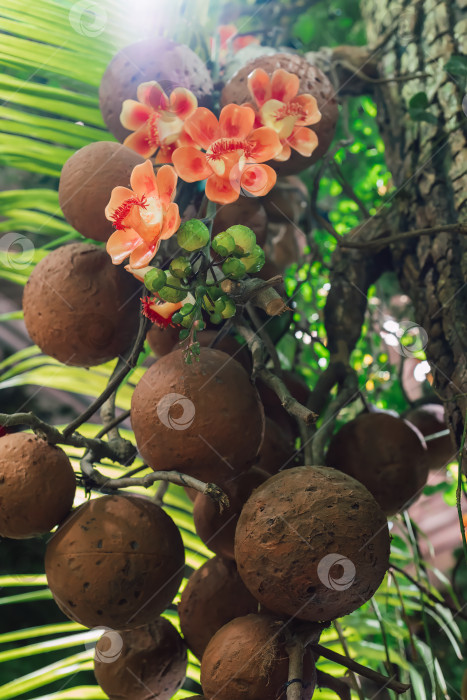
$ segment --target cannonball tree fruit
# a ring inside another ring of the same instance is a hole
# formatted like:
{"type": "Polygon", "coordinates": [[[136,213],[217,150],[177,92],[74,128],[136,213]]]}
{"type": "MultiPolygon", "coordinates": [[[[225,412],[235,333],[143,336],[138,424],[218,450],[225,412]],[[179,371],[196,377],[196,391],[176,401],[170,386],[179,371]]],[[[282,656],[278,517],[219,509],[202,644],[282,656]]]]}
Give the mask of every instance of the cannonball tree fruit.
{"type": "Polygon", "coordinates": [[[96,645],[94,659],[94,672],[98,684],[111,700],[121,700],[126,697],[135,700],[146,700],[151,697],[160,700],[169,700],[182,686],[186,676],[187,660],[186,645],[177,631],[167,619],[160,617],[148,624],[134,629],[120,630],[110,630],[104,633],[96,645]]]}
{"type": "Polygon", "coordinates": [[[427,454],[426,445],[420,432],[404,420],[385,413],[364,413],[346,424],[332,437],[326,457],[327,466],[336,468],[358,480],[371,492],[387,516],[393,515],[408,506],[421,492],[426,483],[428,471],[426,458],[427,454]]]}
{"type": "Polygon", "coordinates": [[[67,516],[72,507],[76,488],[76,481],[74,472],[68,457],[60,447],[50,444],[33,434],[19,432],[5,435],[0,438],[0,536],[16,539],[28,538],[47,533],[67,516]]]}
{"type": "Polygon", "coordinates": [[[206,562],[191,575],[181,597],[178,607],[181,629],[187,645],[197,658],[201,659],[210,640],[221,627],[234,618],[257,612],[258,608],[258,603],[246,588],[239,575],[235,563],[216,556],[206,562]]]}
{"type": "MultiPolygon", "coordinates": [[[[418,429],[425,437],[431,435],[447,430],[444,407],[440,404],[428,403],[411,410],[405,414],[404,418],[418,429]]],[[[427,452],[426,457],[429,470],[438,470],[443,468],[452,461],[457,459],[457,452],[451,441],[451,437],[449,434],[426,441],[427,452]]]]}
{"type": "MultiPolygon", "coordinates": [[[[204,695],[207,699],[228,700],[285,700],[288,676],[289,658],[285,647],[286,641],[283,622],[270,615],[249,614],[245,616],[236,618],[225,625],[216,633],[209,643],[202,658],[201,669],[201,683],[204,695]]],[[[316,683],[316,670],[311,650],[307,649],[304,654],[303,685],[301,700],[308,700],[312,698],[316,683]]]]}
{"type": "Polygon", "coordinates": [[[251,593],[268,610],[277,614],[315,622],[328,621],[350,613],[371,598],[381,583],[389,566],[389,532],[385,515],[369,491],[355,479],[337,470],[324,467],[304,466],[285,470],[273,476],[253,492],[243,508],[238,522],[235,539],[235,556],[240,576],[251,593]]]}
{"type": "MultiPolygon", "coordinates": [[[[219,330],[205,330],[197,334],[197,340],[200,344],[201,348],[213,346],[216,349],[226,353],[233,357],[250,373],[251,367],[251,356],[246,344],[240,344],[232,334],[222,335],[219,330]]],[[[170,327],[163,329],[153,324],[147,335],[147,339],[150,346],[157,358],[167,354],[173,350],[178,348],[180,327],[170,327]]]]}
{"type": "Polygon", "coordinates": [[[169,96],[176,87],[184,87],[192,91],[197,98],[199,106],[210,106],[214,89],[211,77],[203,61],[188,46],[177,43],[167,38],[159,36],[126,46],[113,57],[103,74],[99,89],[99,104],[104,121],[113,135],[122,142],[131,132],[123,127],[120,121],[123,100],[129,99],[137,100],[137,88],[142,82],[157,81],[169,96]]]}
{"type": "Polygon", "coordinates": [[[153,323],[147,334],[146,338],[152,351],[157,358],[161,357],[172,351],[179,341],[179,336],[180,328],[178,327],[169,326],[165,328],[160,327],[153,323]]]}
{"type": "Polygon", "coordinates": [[[68,223],[84,236],[97,241],[107,241],[113,230],[113,224],[105,216],[104,212],[114,187],[120,186],[129,187],[131,172],[136,165],[144,163],[144,159],[132,150],[116,142],[102,141],[89,144],[78,150],[67,160],[62,168],[59,185],[59,204],[68,223]]]}
{"type": "Polygon", "coordinates": [[[200,538],[210,550],[227,559],[234,560],[234,542],[236,525],[242,508],[254,489],[267,480],[270,474],[254,467],[246,472],[241,473],[221,482],[220,486],[229,499],[229,507],[225,508],[221,513],[216,503],[208,496],[198,493],[194,503],[193,516],[196,532],[200,538]]]}
{"type": "Polygon", "coordinates": [[[290,159],[284,162],[270,161],[270,165],[274,167],[280,175],[286,175],[298,173],[319,160],[327,151],[334,137],[338,116],[338,104],[334,89],[331,83],[321,70],[299,55],[286,53],[276,53],[272,55],[260,56],[247,63],[226,83],[221,95],[221,106],[231,103],[240,104],[253,101],[248,88],[248,76],[257,68],[263,69],[271,77],[276,69],[283,69],[298,76],[300,80],[299,94],[311,94],[317,101],[318,108],[322,115],[320,121],[310,127],[316,134],[318,138],[318,145],[310,157],[301,156],[297,151],[293,150],[290,159]]]}
{"type": "Polygon", "coordinates": [[[266,472],[270,475],[276,474],[280,470],[295,466],[295,461],[297,457],[297,450],[292,439],[283,430],[277,423],[270,418],[266,416],[265,425],[265,435],[260,452],[260,457],[256,467],[266,472]]]}
{"type": "Polygon", "coordinates": [[[113,265],[109,256],[104,249],[88,243],[73,243],[58,248],[51,252],[37,264],[30,276],[24,290],[23,299],[24,320],[30,337],[44,353],[67,365],[87,367],[101,364],[125,353],[132,346],[139,324],[139,283],[121,267],[113,265]]]}
{"type": "Polygon", "coordinates": [[[45,564],[48,585],[59,608],[71,619],[87,627],[107,626],[113,629],[136,627],[156,619],[173,600],[183,577],[185,555],[180,533],[173,521],[163,510],[148,499],[135,496],[102,496],[86,502],[73,512],[53,536],[47,546],[45,564]]]}
{"type": "Polygon", "coordinates": [[[245,369],[234,359],[225,353],[211,348],[202,348],[198,362],[186,364],[182,350],[176,350],[161,358],[146,371],[134,390],[131,407],[131,421],[140,454],[152,469],[174,469],[206,481],[216,481],[248,469],[255,460],[263,439],[264,427],[264,415],[259,397],[245,369]]]}

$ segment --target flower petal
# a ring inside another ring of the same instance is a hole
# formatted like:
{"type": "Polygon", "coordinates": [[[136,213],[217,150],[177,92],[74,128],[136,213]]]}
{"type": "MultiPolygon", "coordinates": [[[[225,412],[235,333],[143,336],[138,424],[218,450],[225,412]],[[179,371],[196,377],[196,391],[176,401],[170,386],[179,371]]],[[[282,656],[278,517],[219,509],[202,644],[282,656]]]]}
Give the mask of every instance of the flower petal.
{"type": "Polygon", "coordinates": [[[172,155],[176,147],[175,143],[165,146],[161,146],[158,150],[156,154],[155,161],[156,165],[167,163],[172,163],[172,155]]]}
{"type": "Polygon", "coordinates": [[[177,181],[177,175],[173,167],[169,165],[163,165],[157,172],[156,178],[159,197],[162,203],[167,207],[172,202],[175,196],[177,181]]]}
{"type": "Polygon", "coordinates": [[[194,141],[198,145],[207,150],[213,141],[214,141],[220,136],[219,124],[215,115],[209,109],[202,107],[198,107],[190,117],[185,122],[185,130],[194,141]]]}
{"type": "Polygon", "coordinates": [[[167,110],[169,107],[169,101],[166,94],[160,85],[155,81],[149,81],[140,84],[137,89],[137,98],[140,102],[154,110],[167,110]]]}
{"type": "Polygon", "coordinates": [[[194,113],[195,110],[198,106],[198,102],[196,96],[189,90],[183,87],[179,87],[174,89],[170,95],[169,102],[170,100],[170,110],[180,118],[180,119],[185,120],[194,113]]]}
{"type": "Polygon", "coordinates": [[[211,201],[221,204],[227,204],[236,201],[239,196],[239,186],[237,190],[235,181],[229,181],[229,179],[220,178],[213,174],[207,180],[205,193],[207,198],[211,201]]]}
{"type": "Polygon", "coordinates": [[[109,238],[106,245],[106,249],[112,260],[115,265],[122,263],[132,252],[136,248],[140,245],[141,239],[137,233],[132,229],[116,230],[109,238]]]}
{"type": "Polygon", "coordinates": [[[276,183],[277,175],[274,169],[267,165],[248,165],[242,173],[241,182],[241,187],[251,194],[258,196],[262,196],[268,193],[276,183]]]}
{"type": "Polygon", "coordinates": [[[249,107],[241,106],[233,104],[229,104],[223,108],[220,114],[219,123],[221,133],[223,137],[243,140],[247,138],[253,127],[255,119],[255,112],[249,107]]]}
{"type": "Polygon", "coordinates": [[[259,68],[253,71],[248,77],[248,88],[250,93],[257,104],[259,108],[271,97],[271,88],[269,75],[263,69],[259,68]]]}
{"type": "Polygon", "coordinates": [[[291,155],[291,147],[286,143],[284,144],[283,145],[282,150],[279,154],[275,156],[274,160],[279,162],[288,161],[291,155]]]}
{"type": "Polygon", "coordinates": [[[288,106],[276,99],[270,99],[261,108],[260,112],[264,125],[274,129],[281,138],[287,138],[292,132],[297,120],[296,116],[288,115],[278,119],[278,115],[288,106]]]}
{"type": "Polygon", "coordinates": [[[261,127],[252,132],[247,142],[252,146],[251,157],[255,162],[264,162],[272,159],[278,155],[282,149],[280,138],[274,130],[267,127],[261,127]]]}
{"type": "Polygon", "coordinates": [[[131,131],[135,131],[145,123],[150,115],[152,110],[145,105],[137,101],[130,99],[128,99],[123,101],[120,117],[120,121],[123,127],[131,131]]]}
{"type": "Polygon", "coordinates": [[[318,145],[318,139],[316,134],[313,130],[306,127],[298,127],[293,132],[291,136],[287,139],[287,143],[300,154],[307,157],[311,155],[318,145]]]}
{"type": "Polygon", "coordinates": [[[177,203],[171,202],[168,207],[164,215],[164,221],[161,233],[160,238],[165,240],[169,238],[177,231],[180,226],[180,220],[179,209],[177,203]]]}
{"type": "Polygon", "coordinates": [[[130,266],[137,269],[140,268],[145,267],[149,264],[156,254],[160,244],[160,239],[155,239],[149,244],[143,240],[140,245],[134,249],[130,256],[130,266]]]}
{"type": "Polygon", "coordinates": [[[158,195],[158,189],[156,177],[154,173],[153,165],[150,160],[147,160],[142,164],[135,166],[131,174],[130,181],[132,190],[140,197],[144,195],[149,196],[154,196],[154,194],[158,195]]]}
{"type": "Polygon", "coordinates": [[[145,158],[151,157],[157,148],[152,139],[148,121],[146,121],[138,130],[131,134],[124,140],[123,145],[129,148],[145,158]]]}
{"type": "Polygon", "coordinates": [[[109,202],[105,208],[105,217],[110,221],[114,220],[112,218],[116,210],[122,205],[124,201],[134,198],[134,194],[132,190],[122,186],[118,186],[112,189],[111,196],[109,202]]]}
{"type": "Polygon", "coordinates": [[[271,94],[272,98],[287,103],[296,96],[300,85],[300,81],[297,75],[288,72],[283,69],[279,69],[274,72],[271,81],[271,94]]]}
{"type": "Polygon", "coordinates": [[[299,104],[306,116],[297,120],[297,125],[302,126],[307,126],[319,122],[322,116],[318,108],[317,100],[311,94],[302,94],[292,100],[292,104],[299,104]]]}
{"type": "Polygon", "coordinates": [[[210,176],[212,171],[207,162],[205,153],[194,147],[188,146],[182,146],[174,151],[172,158],[175,169],[180,178],[187,182],[194,182],[203,180],[210,176]]]}

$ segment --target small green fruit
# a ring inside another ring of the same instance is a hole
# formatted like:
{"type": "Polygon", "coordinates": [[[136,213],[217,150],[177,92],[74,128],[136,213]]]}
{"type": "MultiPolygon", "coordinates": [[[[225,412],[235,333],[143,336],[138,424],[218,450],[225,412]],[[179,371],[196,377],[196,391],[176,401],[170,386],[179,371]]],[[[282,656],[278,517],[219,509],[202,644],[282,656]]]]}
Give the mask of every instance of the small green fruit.
{"type": "Polygon", "coordinates": [[[181,325],[185,328],[191,328],[192,325],[195,319],[193,312],[182,317],[181,325]]]}
{"type": "Polygon", "coordinates": [[[190,331],[187,329],[182,329],[179,334],[179,338],[181,342],[187,338],[188,338],[190,331]]]}
{"type": "Polygon", "coordinates": [[[209,230],[205,224],[199,220],[195,219],[192,219],[182,224],[177,233],[177,241],[180,247],[190,252],[198,250],[207,245],[210,240],[210,234],[209,230]]]}
{"type": "Polygon", "coordinates": [[[228,297],[224,296],[216,300],[214,304],[214,308],[216,312],[220,313],[224,310],[226,306],[226,302],[228,301],[228,297]]]}
{"type": "Polygon", "coordinates": [[[222,270],[225,276],[231,279],[236,280],[242,279],[246,273],[246,268],[244,264],[241,260],[234,258],[229,258],[222,264],[222,270]]]}
{"type": "Polygon", "coordinates": [[[194,307],[195,306],[191,303],[186,303],[181,307],[180,312],[182,316],[185,316],[189,314],[193,311],[194,307]]]}
{"type": "Polygon", "coordinates": [[[144,283],[147,289],[152,292],[158,292],[166,284],[167,280],[167,276],[165,271],[161,269],[157,268],[153,268],[147,272],[144,277],[144,283]]]}
{"type": "Polygon", "coordinates": [[[176,303],[181,301],[187,296],[188,290],[182,287],[180,280],[176,278],[171,276],[167,276],[166,284],[171,286],[164,286],[158,291],[159,297],[165,301],[176,303]],[[177,287],[175,289],[172,287],[177,287]]]}
{"type": "Polygon", "coordinates": [[[227,233],[233,237],[235,244],[235,254],[243,256],[248,255],[253,249],[256,243],[256,237],[253,231],[249,227],[242,225],[235,225],[227,228],[227,233]]]}
{"type": "Polygon", "coordinates": [[[212,323],[217,324],[221,323],[223,319],[221,315],[221,314],[217,313],[217,312],[210,315],[210,319],[212,323]]]}
{"type": "Polygon", "coordinates": [[[252,273],[259,272],[265,264],[265,254],[263,249],[259,245],[255,245],[251,253],[245,257],[239,258],[244,264],[248,273],[252,273]]]}
{"type": "Polygon", "coordinates": [[[181,324],[183,317],[179,312],[177,312],[172,315],[172,323],[176,324],[177,325],[181,324]]]}
{"type": "Polygon", "coordinates": [[[231,299],[227,297],[225,307],[221,314],[224,319],[226,319],[230,318],[234,316],[236,312],[236,306],[232,299],[231,299]]]}
{"type": "Polygon", "coordinates": [[[190,275],[192,270],[190,262],[188,258],[180,256],[171,261],[170,265],[169,265],[172,275],[176,277],[181,279],[186,278],[190,275]]]}
{"type": "Polygon", "coordinates": [[[225,257],[233,253],[235,249],[235,241],[232,235],[225,231],[216,235],[212,241],[212,247],[213,251],[222,257],[225,257]]]}

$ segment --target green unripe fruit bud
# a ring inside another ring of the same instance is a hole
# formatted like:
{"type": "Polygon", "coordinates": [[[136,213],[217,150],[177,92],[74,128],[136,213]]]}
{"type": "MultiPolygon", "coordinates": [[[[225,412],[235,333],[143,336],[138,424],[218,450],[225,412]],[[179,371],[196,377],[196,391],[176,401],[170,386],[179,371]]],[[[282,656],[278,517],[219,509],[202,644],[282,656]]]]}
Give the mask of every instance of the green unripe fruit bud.
{"type": "Polygon", "coordinates": [[[206,295],[207,291],[206,287],[205,287],[201,285],[196,288],[195,293],[196,298],[199,299],[206,295]]]}
{"type": "Polygon", "coordinates": [[[166,284],[172,285],[171,287],[165,286],[160,289],[158,293],[161,299],[165,301],[176,303],[182,301],[186,296],[188,291],[186,288],[182,288],[180,281],[176,278],[171,276],[167,276],[167,280],[166,284]],[[177,289],[171,288],[173,287],[177,287],[177,289]]]}
{"type": "Polygon", "coordinates": [[[194,307],[195,306],[191,303],[186,303],[188,304],[185,304],[181,307],[180,312],[182,316],[185,316],[189,314],[193,311],[194,307]]]}
{"type": "Polygon", "coordinates": [[[210,315],[210,319],[212,323],[217,324],[221,323],[223,319],[220,313],[214,313],[210,315]]]}
{"type": "Polygon", "coordinates": [[[209,313],[213,312],[214,310],[215,305],[208,296],[204,296],[203,299],[204,306],[209,313]]]}
{"type": "Polygon", "coordinates": [[[253,249],[256,243],[256,237],[253,231],[248,227],[241,225],[235,225],[227,228],[227,233],[231,235],[235,242],[235,254],[244,256],[250,253],[253,249]]]}
{"type": "Polygon", "coordinates": [[[181,323],[183,319],[183,316],[178,312],[177,312],[172,315],[172,323],[176,324],[177,325],[181,323]]]}
{"type": "Polygon", "coordinates": [[[206,327],[206,323],[201,319],[199,319],[197,323],[197,330],[200,331],[204,330],[206,327]]]}
{"type": "Polygon", "coordinates": [[[157,268],[153,268],[147,272],[144,277],[144,283],[147,289],[152,292],[158,292],[166,284],[167,280],[167,276],[165,271],[161,269],[157,268]]]}
{"type": "Polygon", "coordinates": [[[195,219],[192,219],[182,224],[177,233],[177,241],[180,247],[190,252],[198,250],[207,245],[210,240],[210,234],[209,230],[205,224],[199,220],[195,219]]]}
{"type": "Polygon", "coordinates": [[[231,279],[236,280],[242,279],[246,273],[246,268],[244,264],[241,260],[234,258],[229,258],[222,264],[222,270],[225,276],[231,279]]]}
{"type": "Polygon", "coordinates": [[[228,297],[224,296],[215,301],[214,306],[215,311],[219,313],[220,313],[224,310],[226,306],[226,302],[228,299],[228,297]]]}
{"type": "Polygon", "coordinates": [[[226,302],[225,307],[221,314],[224,319],[230,318],[234,316],[236,312],[236,306],[232,299],[228,298],[226,298],[226,302]]]}
{"type": "Polygon", "coordinates": [[[232,235],[225,231],[218,234],[213,238],[212,243],[212,248],[216,253],[222,257],[225,257],[233,253],[235,249],[235,241],[232,235]]]}
{"type": "Polygon", "coordinates": [[[192,325],[195,319],[194,314],[190,313],[182,317],[181,325],[185,328],[191,328],[192,325]]]}
{"type": "Polygon", "coordinates": [[[182,329],[179,334],[179,338],[181,342],[187,338],[188,338],[190,331],[186,329],[182,329]]]}
{"type": "Polygon", "coordinates": [[[247,256],[240,258],[240,259],[244,264],[248,273],[252,273],[259,272],[265,264],[265,254],[263,249],[259,245],[255,245],[251,253],[247,256]]]}
{"type": "Polygon", "coordinates": [[[214,285],[207,287],[207,291],[208,293],[210,298],[214,301],[224,294],[223,293],[222,289],[218,286],[214,285]]]}
{"type": "Polygon", "coordinates": [[[178,278],[185,278],[190,275],[192,270],[190,262],[187,258],[180,256],[171,261],[170,265],[169,265],[172,275],[178,278]]]}

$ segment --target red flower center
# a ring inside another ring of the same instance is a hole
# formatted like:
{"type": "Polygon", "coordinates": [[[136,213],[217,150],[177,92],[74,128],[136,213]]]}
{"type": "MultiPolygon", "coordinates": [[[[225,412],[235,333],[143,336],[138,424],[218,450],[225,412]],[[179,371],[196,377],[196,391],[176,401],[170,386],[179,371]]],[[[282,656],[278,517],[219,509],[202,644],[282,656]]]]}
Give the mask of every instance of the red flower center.
{"type": "Polygon", "coordinates": [[[291,102],[284,105],[276,111],[274,116],[276,120],[281,120],[288,116],[295,116],[302,119],[306,117],[306,111],[304,107],[298,103],[291,102]]]}
{"type": "Polygon", "coordinates": [[[218,160],[238,151],[243,151],[246,157],[250,158],[252,149],[251,144],[246,141],[238,139],[233,139],[221,138],[214,142],[206,153],[207,161],[218,160]]]}
{"type": "Polygon", "coordinates": [[[157,111],[149,116],[148,121],[148,136],[147,138],[149,146],[156,148],[158,147],[160,142],[158,130],[157,125],[161,115],[157,111]]]}
{"type": "Polygon", "coordinates": [[[111,219],[114,225],[117,230],[123,230],[127,227],[123,223],[123,221],[130,212],[133,206],[138,206],[144,209],[147,209],[147,204],[146,195],[144,195],[140,198],[136,197],[125,200],[115,211],[112,215],[111,219]]]}

